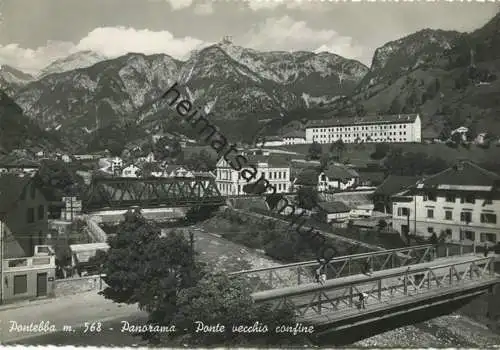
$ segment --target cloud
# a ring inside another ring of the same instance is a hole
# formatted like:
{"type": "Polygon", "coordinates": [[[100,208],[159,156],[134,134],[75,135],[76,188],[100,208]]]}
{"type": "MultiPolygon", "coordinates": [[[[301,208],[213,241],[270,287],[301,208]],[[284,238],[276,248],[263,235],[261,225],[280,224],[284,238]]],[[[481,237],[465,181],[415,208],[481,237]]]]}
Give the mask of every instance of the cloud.
{"type": "Polygon", "coordinates": [[[204,41],[191,37],[176,38],[168,31],[137,30],[133,28],[117,27],[106,27],[95,29],[91,32],[77,44],[78,50],[91,50],[110,57],[115,57],[123,55],[129,52],[138,52],[148,54],[164,53],[179,59],[185,58],[191,50],[200,48],[207,45],[204,41]]]}
{"type": "Polygon", "coordinates": [[[117,27],[101,27],[93,30],[76,44],[69,42],[59,42],[49,41],[46,46],[40,47],[35,49],[23,48],[16,44],[11,44],[4,46],[0,45],[0,64],[7,64],[28,73],[35,74],[55,60],[66,57],[71,54],[79,51],[90,50],[110,58],[117,57],[132,52],[151,54],[164,53],[178,59],[185,59],[192,50],[198,50],[211,44],[192,37],[176,38],[168,31],[137,30],[133,28],[117,27]]]}
{"type": "Polygon", "coordinates": [[[273,9],[284,4],[283,0],[249,0],[248,3],[248,7],[254,11],[265,10],[273,9]]]}
{"type": "Polygon", "coordinates": [[[248,8],[255,11],[268,10],[272,10],[283,5],[288,9],[293,10],[316,10],[324,8],[324,4],[323,2],[308,0],[248,0],[248,8]]]}
{"type": "Polygon", "coordinates": [[[244,37],[245,45],[260,50],[283,50],[287,51],[310,50],[318,52],[325,51],[333,53],[347,58],[358,59],[363,56],[363,48],[354,44],[352,38],[339,35],[336,31],[328,29],[314,29],[308,26],[306,22],[302,21],[296,21],[287,15],[280,18],[269,18],[255,27],[244,37]]]}
{"type": "Polygon", "coordinates": [[[194,12],[195,14],[203,16],[205,15],[209,15],[214,13],[214,9],[213,8],[212,3],[203,3],[205,4],[200,4],[196,6],[195,5],[194,12]]]}
{"type": "Polygon", "coordinates": [[[185,8],[190,7],[193,2],[193,0],[166,0],[167,3],[169,3],[173,10],[179,10],[185,8]]]}

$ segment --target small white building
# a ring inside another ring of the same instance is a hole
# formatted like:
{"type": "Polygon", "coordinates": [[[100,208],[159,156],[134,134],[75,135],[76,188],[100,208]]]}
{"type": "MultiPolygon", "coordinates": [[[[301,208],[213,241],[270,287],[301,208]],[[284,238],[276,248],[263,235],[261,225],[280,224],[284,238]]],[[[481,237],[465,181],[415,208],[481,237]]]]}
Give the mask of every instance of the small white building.
{"type": "Polygon", "coordinates": [[[373,214],[374,205],[372,204],[362,204],[364,205],[359,205],[354,208],[350,211],[350,216],[353,217],[360,217],[367,218],[372,216],[373,214]]]}
{"type": "Polygon", "coordinates": [[[121,171],[123,167],[123,160],[119,157],[114,157],[116,158],[112,158],[110,162],[111,170],[114,173],[121,173],[121,171]]]}
{"type": "Polygon", "coordinates": [[[141,169],[133,164],[130,164],[122,170],[122,172],[121,176],[124,177],[133,178],[137,178],[139,173],[141,169]]]}
{"type": "Polygon", "coordinates": [[[351,209],[345,203],[338,201],[333,202],[322,202],[318,203],[318,208],[319,214],[327,223],[334,222],[342,222],[346,220],[350,217],[350,213],[351,209]]]}

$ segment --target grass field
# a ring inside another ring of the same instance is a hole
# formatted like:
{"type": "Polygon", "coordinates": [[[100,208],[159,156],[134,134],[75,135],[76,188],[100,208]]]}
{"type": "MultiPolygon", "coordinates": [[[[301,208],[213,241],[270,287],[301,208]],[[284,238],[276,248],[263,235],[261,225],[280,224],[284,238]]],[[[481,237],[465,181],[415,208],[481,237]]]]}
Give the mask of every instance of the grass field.
{"type": "MultiPolygon", "coordinates": [[[[492,162],[500,162],[500,147],[492,147],[488,149],[483,149],[473,145],[468,149],[461,147],[454,149],[442,144],[394,143],[390,146],[400,148],[405,152],[421,152],[431,156],[435,156],[446,160],[451,163],[460,159],[467,159],[477,163],[492,162]]],[[[376,162],[370,158],[370,154],[374,152],[375,148],[375,144],[354,145],[356,144],[346,144],[346,150],[341,157],[348,159],[356,165],[366,164],[376,162]]],[[[273,148],[280,149],[307,154],[310,144],[302,144],[300,145],[288,145],[273,148]]],[[[331,144],[322,144],[323,153],[328,153],[331,144]]]]}

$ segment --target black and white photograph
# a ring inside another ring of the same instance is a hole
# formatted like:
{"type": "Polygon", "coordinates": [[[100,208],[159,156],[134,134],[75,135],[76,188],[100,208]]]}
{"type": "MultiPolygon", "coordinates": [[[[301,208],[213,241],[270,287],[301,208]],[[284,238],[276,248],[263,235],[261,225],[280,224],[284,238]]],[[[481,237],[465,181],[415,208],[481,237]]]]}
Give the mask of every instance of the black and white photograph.
{"type": "Polygon", "coordinates": [[[163,0],[0,0],[0,346],[6,348],[45,347],[236,348],[495,348],[500,346],[500,4],[493,2],[433,1],[163,0]]]}

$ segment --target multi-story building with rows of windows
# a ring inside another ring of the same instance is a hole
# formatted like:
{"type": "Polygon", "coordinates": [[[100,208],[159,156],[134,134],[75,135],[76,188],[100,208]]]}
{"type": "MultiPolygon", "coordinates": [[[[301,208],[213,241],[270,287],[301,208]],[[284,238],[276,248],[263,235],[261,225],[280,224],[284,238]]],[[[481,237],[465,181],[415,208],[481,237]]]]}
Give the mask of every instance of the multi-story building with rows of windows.
{"type": "Polygon", "coordinates": [[[288,161],[279,155],[274,154],[264,155],[244,154],[247,166],[237,172],[223,157],[219,160],[216,166],[216,184],[221,194],[225,196],[236,195],[245,195],[244,186],[249,183],[246,179],[241,176],[243,169],[249,169],[250,165],[254,166],[257,171],[257,175],[251,183],[257,182],[261,178],[267,180],[270,185],[274,186],[276,193],[285,193],[290,192],[291,185],[290,176],[290,166],[288,161]]]}
{"type": "Polygon", "coordinates": [[[435,175],[422,180],[393,197],[393,227],[403,234],[408,233],[424,236],[439,235],[444,234],[454,241],[463,240],[479,243],[487,242],[493,244],[500,242],[500,222],[498,218],[500,214],[500,176],[484,169],[468,161],[459,161],[457,165],[435,175]]]}
{"type": "Polygon", "coordinates": [[[345,143],[366,142],[421,142],[421,121],[418,114],[408,114],[404,115],[376,116],[367,116],[363,117],[325,120],[311,122],[306,128],[306,139],[307,143],[317,142],[318,143],[333,143],[340,139],[345,143]]]}

